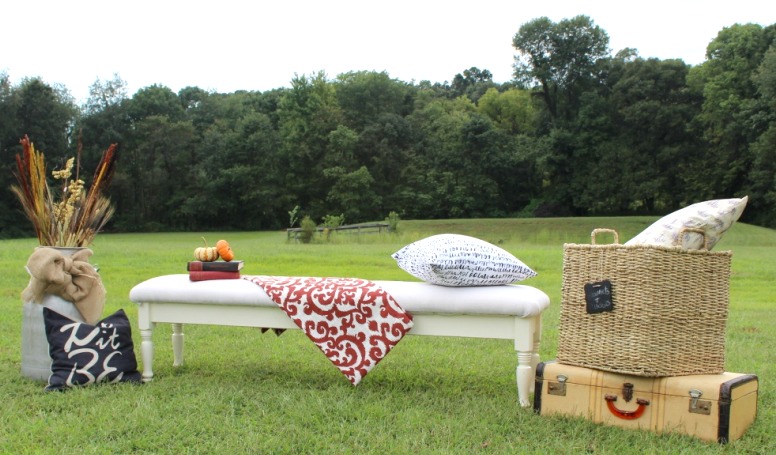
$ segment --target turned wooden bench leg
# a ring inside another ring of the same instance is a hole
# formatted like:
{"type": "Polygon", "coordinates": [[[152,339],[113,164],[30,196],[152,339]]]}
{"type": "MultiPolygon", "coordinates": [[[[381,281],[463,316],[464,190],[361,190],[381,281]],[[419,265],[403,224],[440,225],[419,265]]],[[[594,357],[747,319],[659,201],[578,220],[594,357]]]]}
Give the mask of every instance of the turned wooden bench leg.
{"type": "Polygon", "coordinates": [[[141,329],[140,332],[142,341],[141,342],[141,356],[143,365],[142,378],[143,383],[152,381],[153,377],[152,365],[153,361],[152,329],[141,329]]]}
{"type": "Polygon", "coordinates": [[[530,401],[529,397],[531,392],[534,388],[535,374],[535,368],[539,361],[538,348],[538,340],[540,336],[541,324],[540,316],[532,318],[515,318],[516,329],[515,332],[515,349],[517,353],[518,364],[516,369],[517,391],[520,406],[526,407],[530,406],[530,401]]]}
{"type": "Polygon", "coordinates": [[[520,406],[526,407],[530,406],[529,396],[530,394],[531,382],[533,382],[534,378],[533,368],[531,366],[531,361],[533,354],[530,352],[517,352],[518,364],[516,371],[517,381],[517,389],[519,402],[520,406]]]}
{"type": "Polygon", "coordinates": [[[183,366],[183,351],[184,343],[183,324],[179,323],[172,323],[172,343],[174,359],[173,364],[174,367],[183,366]]]}
{"type": "Polygon", "coordinates": [[[142,377],[142,382],[150,382],[153,378],[153,373],[152,368],[154,352],[152,337],[154,324],[150,320],[150,309],[148,304],[141,304],[138,311],[139,315],[139,326],[141,338],[141,346],[140,346],[142,365],[143,366],[142,377]]]}

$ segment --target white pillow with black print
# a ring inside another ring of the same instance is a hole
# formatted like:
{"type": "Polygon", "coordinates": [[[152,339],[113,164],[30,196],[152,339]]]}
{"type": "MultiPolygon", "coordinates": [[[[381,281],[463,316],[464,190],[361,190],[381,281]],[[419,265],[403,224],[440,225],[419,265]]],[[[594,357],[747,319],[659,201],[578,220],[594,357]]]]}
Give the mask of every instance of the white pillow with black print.
{"type": "Polygon", "coordinates": [[[501,248],[482,240],[468,236],[456,234],[437,234],[409,244],[392,255],[399,267],[419,279],[432,284],[455,287],[505,285],[536,276],[536,273],[513,255],[501,248]]]}
{"type": "Polygon", "coordinates": [[[628,241],[624,245],[647,245],[678,246],[687,249],[712,249],[722,236],[741,215],[748,201],[748,197],[713,200],[696,203],[665,216],[654,223],[635,237],[628,241]],[[699,233],[690,231],[682,233],[689,228],[703,231],[703,236],[699,233]]]}

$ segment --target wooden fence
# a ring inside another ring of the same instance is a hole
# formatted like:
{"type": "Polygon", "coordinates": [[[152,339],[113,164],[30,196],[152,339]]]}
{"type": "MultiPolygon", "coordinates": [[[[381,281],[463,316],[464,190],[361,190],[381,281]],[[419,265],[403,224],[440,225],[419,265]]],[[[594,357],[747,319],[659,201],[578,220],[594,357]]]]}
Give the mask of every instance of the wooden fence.
{"type": "MultiPolygon", "coordinates": [[[[320,234],[328,231],[330,233],[332,232],[352,234],[358,234],[356,235],[387,232],[391,231],[389,223],[365,223],[363,224],[345,225],[334,228],[330,228],[323,226],[316,227],[316,232],[320,234]]],[[[302,228],[287,228],[287,239],[289,240],[293,239],[298,241],[302,228]]]]}

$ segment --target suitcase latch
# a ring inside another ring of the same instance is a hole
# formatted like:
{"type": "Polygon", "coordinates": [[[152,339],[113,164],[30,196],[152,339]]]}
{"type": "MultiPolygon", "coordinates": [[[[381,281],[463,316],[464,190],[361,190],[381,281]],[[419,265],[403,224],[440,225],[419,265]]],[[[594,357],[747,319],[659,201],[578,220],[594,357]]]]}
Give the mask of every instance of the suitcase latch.
{"type": "Polygon", "coordinates": [[[624,383],[623,386],[622,392],[623,398],[626,402],[630,402],[632,400],[633,396],[633,389],[634,387],[632,383],[624,383]]]}
{"type": "Polygon", "coordinates": [[[566,385],[567,377],[564,375],[557,375],[557,382],[548,382],[548,395],[566,396],[566,385]]]}
{"type": "Polygon", "coordinates": [[[710,415],[712,406],[711,401],[707,400],[699,400],[703,393],[701,390],[695,389],[691,389],[689,392],[690,397],[689,408],[689,413],[694,413],[706,415],[710,415]]]}

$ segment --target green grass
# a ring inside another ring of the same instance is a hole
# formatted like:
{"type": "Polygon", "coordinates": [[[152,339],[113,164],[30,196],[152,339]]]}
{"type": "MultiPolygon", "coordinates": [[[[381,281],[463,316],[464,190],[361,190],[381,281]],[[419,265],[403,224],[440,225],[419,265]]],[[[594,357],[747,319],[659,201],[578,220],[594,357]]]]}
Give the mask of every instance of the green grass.
{"type": "MultiPolygon", "coordinates": [[[[516,404],[515,354],[510,341],[407,336],[357,387],[353,387],[300,331],[289,331],[279,337],[250,328],[191,326],[186,327],[186,366],[173,369],[169,325],[156,328],[155,381],[144,385],[103,385],[59,393],[45,393],[41,384],[20,377],[21,301],[19,295],[28,280],[23,265],[36,244],[33,239],[0,241],[0,259],[3,263],[0,329],[0,453],[481,453],[772,453],[776,453],[774,393],[776,322],[773,284],[776,279],[776,232],[738,222],[714,250],[733,250],[733,270],[727,342],[727,370],[758,374],[761,384],[757,420],[741,440],[722,446],[679,435],[662,435],[602,426],[578,419],[540,416],[516,404]]],[[[545,290],[553,303],[543,316],[542,359],[553,359],[557,346],[563,243],[589,243],[593,227],[616,228],[623,242],[647,226],[653,218],[606,218],[401,221],[399,235],[338,236],[330,242],[307,245],[286,242],[285,232],[101,234],[93,246],[93,260],[100,268],[108,294],[105,315],[123,307],[136,325],[137,309],[127,296],[133,284],[157,275],[185,272],[185,265],[203,234],[212,246],[221,237],[229,240],[239,259],[247,261],[243,274],[323,276],[353,276],[370,279],[413,279],[397,267],[390,254],[409,242],[434,233],[453,232],[477,236],[509,250],[540,274],[524,283],[545,290]]],[[[702,321],[687,330],[704,330],[702,321]]]]}

